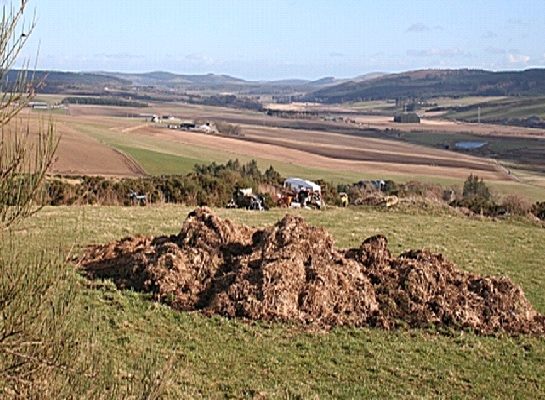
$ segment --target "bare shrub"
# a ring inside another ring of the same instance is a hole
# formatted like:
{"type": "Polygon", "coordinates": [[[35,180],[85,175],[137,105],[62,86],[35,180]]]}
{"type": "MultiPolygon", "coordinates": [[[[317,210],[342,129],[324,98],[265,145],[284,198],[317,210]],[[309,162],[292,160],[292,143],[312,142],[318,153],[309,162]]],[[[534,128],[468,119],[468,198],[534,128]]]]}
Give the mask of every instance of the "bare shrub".
{"type": "Polygon", "coordinates": [[[23,0],[18,8],[8,11],[4,8],[3,17],[0,23],[0,94],[0,152],[0,229],[4,229],[37,211],[37,205],[47,170],[51,166],[58,143],[51,121],[46,128],[41,127],[35,135],[32,136],[28,121],[24,124],[18,116],[22,109],[27,106],[34,95],[33,83],[25,70],[19,73],[14,83],[8,79],[8,73],[12,69],[19,54],[35,26],[34,21],[27,27],[22,21],[27,2],[23,0]]]}
{"type": "Polygon", "coordinates": [[[505,208],[510,214],[523,216],[527,215],[530,211],[531,207],[531,203],[526,199],[516,194],[511,194],[513,195],[508,195],[503,199],[502,204],[505,208]]]}
{"type": "Polygon", "coordinates": [[[38,237],[13,231],[12,227],[39,211],[46,173],[53,162],[59,140],[51,120],[32,131],[29,121],[19,115],[34,96],[32,77],[25,71],[18,73],[15,80],[10,79],[17,58],[35,26],[34,21],[29,25],[24,23],[23,16],[28,2],[22,0],[17,7],[5,6],[0,24],[0,399],[122,398],[159,398],[168,380],[168,371],[160,371],[158,359],[141,363],[138,377],[132,381],[120,376],[104,352],[96,348],[97,338],[93,336],[92,313],[80,303],[78,278],[75,271],[67,266],[65,251],[51,250],[53,238],[45,236],[38,237]]]}
{"type": "Polygon", "coordinates": [[[228,123],[224,122],[216,122],[216,126],[219,132],[222,134],[233,136],[243,136],[241,127],[238,125],[228,123]]]}

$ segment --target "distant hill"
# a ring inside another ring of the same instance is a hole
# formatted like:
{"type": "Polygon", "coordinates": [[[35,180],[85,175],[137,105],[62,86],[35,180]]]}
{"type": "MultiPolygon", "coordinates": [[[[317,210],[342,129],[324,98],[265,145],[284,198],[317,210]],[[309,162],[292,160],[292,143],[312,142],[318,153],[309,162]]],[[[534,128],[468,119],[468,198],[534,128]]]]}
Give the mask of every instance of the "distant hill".
{"type": "Polygon", "coordinates": [[[388,75],[386,73],[378,72],[373,72],[361,75],[349,80],[345,80],[345,81],[349,81],[362,82],[367,81],[385,76],[386,75],[388,75]]]}
{"type": "MultiPolygon", "coordinates": [[[[250,95],[259,94],[284,94],[296,93],[300,95],[339,84],[348,81],[344,79],[338,79],[334,77],[326,77],[312,81],[301,79],[290,79],[271,81],[249,81],[223,74],[178,74],[162,71],[155,71],[143,73],[129,73],[98,71],[94,72],[70,72],[38,70],[29,72],[29,77],[33,77],[37,92],[42,93],[87,94],[101,94],[110,90],[127,92],[138,86],[150,86],[161,89],[184,91],[191,90],[196,91],[203,90],[215,92],[230,92],[250,95]]],[[[15,83],[20,70],[9,70],[8,75],[8,86],[4,89],[9,89],[9,82],[15,83]]],[[[377,75],[373,73],[354,78],[358,81],[364,81],[377,75]]]]}
{"type": "MultiPolygon", "coordinates": [[[[272,81],[248,81],[227,75],[215,74],[189,75],[158,71],[142,73],[33,71],[35,83],[42,83],[36,87],[39,93],[90,94],[99,94],[115,91],[130,94],[135,87],[147,86],[176,92],[195,91],[207,91],[213,94],[228,93],[248,95],[294,95],[301,100],[334,103],[348,101],[400,98],[425,98],[441,96],[508,96],[545,95],[545,69],[531,69],[524,71],[507,71],[497,72],[465,69],[455,70],[432,69],[405,72],[397,74],[386,74],[375,72],[348,79],[340,79],[333,77],[325,77],[317,80],[291,79],[272,81]]],[[[13,70],[8,72],[8,82],[15,82],[18,71],[13,70]]],[[[9,85],[3,89],[9,91],[9,85]]]]}
{"type": "Polygon", "coordinates": [[[103,74],[131,81],[133,85],[157,86],[178,89],[202,89],[251,92],[286,90],[299,91],[305,93],[325,87],[343,82],[345,80],[339,80],[333,77],[326,77],[314,81],[302,79],[289,79],[269,81],[249,81],[227,75],[210,74],[194,75],[174,74],[160,71],[139,74],[100,72],[103,74]]]}
{"type": "Polygon", "coordinates": [[[163,86],[167,87],[186,86],[198,85],[201,86],[210,86],[238,84],[242,84],[246,81],[226,75],[207,74],[201,75],[180,75],[162,71],[153,71],[155,72],[141,73],[122,73],[100,72],[106,76],[111,76],[126,80],[131,81],[133,85],[150,86],[163,86]]]}
{"type": "MultiPolygon", "coordinates": [[[[38,70],[28,72],[28,79],[33,81],[38,92],[43,93],[69,93],[73,91],[102,90],[107,87],[125,87],[131,85],[131,81],[112,76],[93,73],[73,72],[49,71],[38,70]]],[[[15,83],[20,72],[19,70],[10,70],[7,74],[7,87],[4,89],[9,90],[10,86],[15,83]]]]}
{"type": "Polygon", "coordinates": [[[423,98],[442,96],[480,96],[545,95],[545,69],[531,69],[523,71],[508,71],[496,72],[481,70],[458,69],[460,70],[422,70],[406,72],[398,74],[381,75],[364,80],[357,81],[353,80],[336,85],[320,89],[308,94],[304,100],[311,101],[320,101],[330,103],[349,101],[414,97],[423,98]]]}

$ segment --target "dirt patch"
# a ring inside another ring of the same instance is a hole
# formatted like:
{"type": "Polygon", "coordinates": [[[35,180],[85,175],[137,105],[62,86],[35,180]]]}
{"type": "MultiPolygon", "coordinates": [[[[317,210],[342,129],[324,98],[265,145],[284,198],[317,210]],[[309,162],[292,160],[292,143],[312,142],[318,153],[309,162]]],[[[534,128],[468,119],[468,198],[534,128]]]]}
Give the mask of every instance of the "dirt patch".
{"type": "MultiPolygon", "coordinates": [[[[94,175],[131,177],[145,175],[145,172],[131,161],[124,155],[82,132],[72,121],[69,116],[57,115],[54,119],[55,132],[60,136],[59,146],[56,153],[56,160],[51,169],[51,173],[66,175],[94,175]]],[[[44,127],[44,114],[24,110],[29,121],[31,132],[37,132],[44,127]]],[[[37,136],[33,133],[30,139],[35,140],[37,136]]]]}
{"type": "Polygon", "coordinates": [[[441,255],[415,249],[392,258],[384,236],[376,236],[365,240],[358,249],[337,249],[332,238],[323,228],[310,226],[299,216],[287,215],[272,227],[260,229],[251,228],[219,218],[209,208],[198,208],[189,214],[178,235],[149,238],[143,237],[127,238],[109,244],[90,247],[80,261],[88,278],[113,279],[118,287],[153,293],[156,299],[180,310],[197,310],[205,313],[256,320],[287,321],[327,328],[344,325],[357,327],[370,326],[391,329],[402,326],[417,328],[426,327],[470,329],[483,334],[499,332],[545,334],[545,317],[539,314],[526,299],[522,289],[505,277],[485,277],[461,271],[441,255]]]}

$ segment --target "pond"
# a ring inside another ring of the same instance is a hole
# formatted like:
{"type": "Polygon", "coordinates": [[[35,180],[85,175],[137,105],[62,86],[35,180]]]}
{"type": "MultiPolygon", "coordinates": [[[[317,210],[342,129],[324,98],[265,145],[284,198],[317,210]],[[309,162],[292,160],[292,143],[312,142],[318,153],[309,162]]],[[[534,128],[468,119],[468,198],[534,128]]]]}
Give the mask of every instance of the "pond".
{"type": "Polygon", "coordinates": [[[473,150],[478,149],[488,144],[488,142],[480,141],[462,141],[454,143],[455,148],[459,150],[473,150]]]}

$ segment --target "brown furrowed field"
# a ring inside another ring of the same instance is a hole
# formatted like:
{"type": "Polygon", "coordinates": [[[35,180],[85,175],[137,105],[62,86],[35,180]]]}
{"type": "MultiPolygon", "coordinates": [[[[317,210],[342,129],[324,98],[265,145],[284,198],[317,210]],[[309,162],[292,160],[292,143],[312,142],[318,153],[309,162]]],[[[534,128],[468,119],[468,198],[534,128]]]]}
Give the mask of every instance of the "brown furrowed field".
{"type": "MultiPolygon", "coordinates": [[[[433,178],[462,179],[473,172],[489,180],[508,181],[514,180],[500,164],[492,160],[401,142],[326,131],[263,126],[269,117],[255,112],[212,107],[169,104],[140,109],[99,106],[70,106],[65,115],[55,116],[57,127],[62,136],[55,172],[68,174],[137,175],[145,172],[126,155],[112,150],[107,141],[125,142],[137,148],[149,148],[150,143],[160,143],[166,148],[161,151],[168,154],[169,145],[193,148],[202,148],[221,153],[226,158],[256,158],[305,167],[343,172],[429,176],[433,178]],[[239,138],[207,135],[168,129],[145,122],[144,117],[136,118],[142,112],[174,115],[190,119],[200,119],[226,120],[240,123],[244,136],[239,138]]],[[[202,162],[210,161],[203,157],[202,162]]]]}
{"type": "MultiPolygon", "coordinates": [[[[52,169],[53,173],[68,175],[78,175],[82,174],[112,176],[137,176],[146,174],[142,168],[131,158],[119,150],[108,146],[92,137],[81,132],[75,124],[76,120],[66,116],[55,116],[53,119],[56,131],[60,136],[60,140],[56,160],[52,169]]],[[[39,125],[43,126],[47,123],[47,119],[37,113],[28,113],[31,126],[31,132],[35,132],[39,125]]]]}
{"type": "MultiPolygon", "coordinates": [[[[138,108],[103,106],[73,105],[53,116],[61,141],[53,173],[67,175],[129,176],[183,174],[192,171],[195,164],[224,163],[230,159],[238,159],[245,162],[255,159],[261,168],[267,168],[271,165],[284,176],[299,176],[309,179],[322,179],[334,183],[349,183],[364,179],[391,179],[397,182],[416,180],[450,186],[460,186],[468,175],[475,174],[487,180],[497,195],[518,194],[532,201],[541,200],[545,197],[545,182],[542,172],[543,160],[540,155],[543,139],[515,137],[503,139],[499,136],[490,137],[491,146],[487,153],[471,154],[446,150],[440,145],[443,141],[474,140],[472,136],[463,132],[436,131],[408,131],[395,135],[396,131],[367,129],[358,125],[327,121],[273,117],[255,111],[176,103],[150,103],[150,107],[138,108]],[[149,122],[144,115],[170,115],[189,120],[227,122],[241,126],[242,136],[209,135],[201,133],[169,129],[149,122]],[[496,151],[500,151],[500,157],[492,158],[496,151]],[[521,159],[518,153],[529,155],[521,159]]],[[[48,118],[48,113],[29,111],[33,125],[48,118]]],[[[437,121],[419,125],[433,127],[437,121]]]]}
{"type": "Polygon", "coordinates": [[[510,180],[505,170],[493,161],[461,156],[439,150],[435,151],[417,146],[376,139],[360,138],[357,145],[349,144],[355,139],[344,135],[306,131],[244,126],[244,138],[212,137],[197,133],[183,132],[153,127],[141,128],[133,134],[152,135],[159,140],[176,142],[191,146],[203,146],[222,150],[232,154],[259,157],[311,167],[329,169],[372,172],[406,173],[409,164],[413,174],[457,178],[463,178],[473,172],[489,179],[510,180]],[[336,140],[338,144],[317,143],[314,136],[319,136],[331,142],[336,140]],[[294,139],[284,139],[289,135],[294,139]]]}

